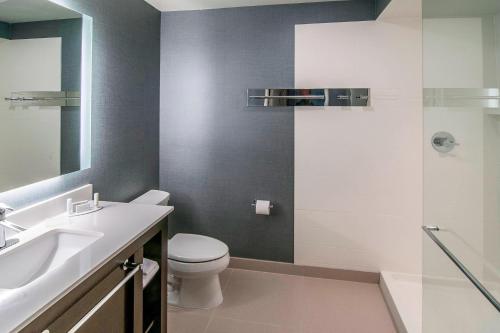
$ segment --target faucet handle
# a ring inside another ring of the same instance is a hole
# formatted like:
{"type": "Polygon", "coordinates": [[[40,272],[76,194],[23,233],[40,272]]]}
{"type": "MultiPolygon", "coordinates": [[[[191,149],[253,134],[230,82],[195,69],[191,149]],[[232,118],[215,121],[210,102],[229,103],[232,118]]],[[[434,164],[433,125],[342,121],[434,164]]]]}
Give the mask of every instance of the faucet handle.
{"type": "Polygon", "coordinates": [[[9,211],[14,211],[14,209],[6,204],[4,203],[0,203],[0,221],[3,221],[5,218],[6,212],[9,211]]]}

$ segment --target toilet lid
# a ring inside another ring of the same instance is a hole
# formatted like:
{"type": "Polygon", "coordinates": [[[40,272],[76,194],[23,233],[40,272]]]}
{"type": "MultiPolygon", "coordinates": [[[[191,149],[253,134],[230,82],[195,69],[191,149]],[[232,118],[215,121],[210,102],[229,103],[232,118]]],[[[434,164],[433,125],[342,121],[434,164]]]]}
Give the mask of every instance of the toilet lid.
{"type": "Polygon", "coordinates": [[[168,245],[168,258],[171,259],[182,262],[188,262],[192,263],[212,261],[223,257],[229,252],[227,245],[216,239],[210,237],[194,234],[187,234],[179,233],[169,240],[168,245]]]}

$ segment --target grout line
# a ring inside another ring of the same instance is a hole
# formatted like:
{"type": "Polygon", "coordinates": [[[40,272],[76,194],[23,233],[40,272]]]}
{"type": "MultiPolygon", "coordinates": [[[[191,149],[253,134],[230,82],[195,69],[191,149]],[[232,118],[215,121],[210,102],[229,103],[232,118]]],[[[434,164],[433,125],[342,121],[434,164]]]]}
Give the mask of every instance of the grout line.
{"type": "MultiPolygon", "coordinates": [[[[227,287],[228,286],[233,274],[233,271],[235,271],[231,268],[227,268],[229,271],[229,275],[223,286],[221,286],[221,291],[224,292],[227,287]]],[[[209,319],[204,330],[203,329],[203,333],[206,333],[215,316],[215,314],[217,310],[217,308],[214,308],[209,317],[209,319]]]]}
{"type": "Polygon", "coordinates": [[[223,286],[221,286],[221,290],[224,291],[227,287],[229,284],[231,278],[233,274],[234,270],[233,268],[227,268],[227,270],[229,270],[228,278],[227,279],[223,286]]]}
{"type": "Polygon", "coordinates": [[[209,318],[209,319],[206,325],[204,331],[203,329],[203,333],[206,333],[207,332],[210,325],[211,324],[214,317],[214,315],[215,311],[213,311],[209,318]]]}
{"type": "Polygon", "coordinates": [[[234,318],[229,316],[221,315],[220,315],[216,317],[218,317],[219,318],[227,319],[231,320],[238,321],[245,323],[252,323],[257,324],[270,326],[277,327],[283,327],[283,325],[281,325],[265,322],[250,320],[238,318],[234,318]]]}
{"type": "Polygon", "coordinates": [[[203,333],[206,333],[215,316],[215,314],[217,310],[217,308],[215,308],[210,314],[209,319],[206,325],[204,331],[203,329],[203,333]]]}
{"type": "MultiPolygon", "coordinates": [[[[246,323],[251,324],[257,324],[265,326],[268,326],[276,328],[288,328],[288,326],[284,325],[275,324],[275,323],[264,322],[252,320],[243,319],[239,318],[234,318],[229,316],[221,315],[215,316],[214,314],[214,317],[231,320],[238,322],[246,323]]],[[[298,327],[301,328],[301,326],[298,327]]]]}

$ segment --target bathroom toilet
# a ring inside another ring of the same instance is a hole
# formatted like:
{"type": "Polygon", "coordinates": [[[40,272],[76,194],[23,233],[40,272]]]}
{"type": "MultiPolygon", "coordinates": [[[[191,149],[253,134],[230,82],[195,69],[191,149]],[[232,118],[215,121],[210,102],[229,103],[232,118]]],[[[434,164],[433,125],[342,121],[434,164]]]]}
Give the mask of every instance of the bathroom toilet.
{"type": "MultiPolygon", "coordinates": [[[[179,233],[170,239],[168,245],[168,264],[169,270],[168,303],[175,306],[199,309],[206,309],[215,307],[221,304],[223,299],[219,278],[219,274],[227,268],[230,258],[228,246],[224,243],[216,239],[202,235],[179,233]]],[[[170,194],[166,192],[155,190],[151,190],[130,203],[143,204],[168,205],[170,194]]]]}
{"type": "Polygon", "coordinates": [[[218,306],[223,300],[219,278],[219,274],[228,266],[230,257],[227,245],[216,239],[205,236],[193,234],[177,234],[169,241],[168,248],[168,264],[170,273],[175,277],[171,282],[171,291],[168,297],[168,302],[173,305],[190,308],[206,309],[218,306]]]}

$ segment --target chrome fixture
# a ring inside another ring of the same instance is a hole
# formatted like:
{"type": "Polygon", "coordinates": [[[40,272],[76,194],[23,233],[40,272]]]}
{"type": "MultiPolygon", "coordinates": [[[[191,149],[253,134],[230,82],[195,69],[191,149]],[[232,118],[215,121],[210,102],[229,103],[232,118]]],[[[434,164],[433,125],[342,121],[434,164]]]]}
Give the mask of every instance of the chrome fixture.
{"type": "Polygon", "coordinates": [[[67,203],[67,213],[69,217],[73,217],[93,213],[103,209],[103,208],[104,207],[99,205],[98,200],[97,201],[93,200],[86,200],[73,203],[71,199],[69,199],[67,203]]]}
{"type": "Polygon", "coordinates": [[[122,266],[122,270],[126,271],[130,270],[128,274],[102,299],[87,313],[67,332],[70,333],[75,333],[97,312],[122,288],[126,285],[126,283],[130,280],[140,271],[142,271],[142,264],[132,263],[127,260],[122,266]]]}
{"type": "Polygon", "coordinates": [[[455,146],[460,145],[456,141],[452,134],[442,131],[434,134],[431,139],[431,143],[434,149],[439,152],[442,153],[447,153],[451,151],[452,151],[455,146]]]}
{"type": "Polygon", "coordinates": [[[496,309],[500,313],[500,304],[493,294],[489,292],[487,288],[481,283],[461,261],[438,239],[434,233],[442,230],[437,226],[427,226],[423,225],[422,229],[458,268],[467,278],[481,293],[496,309]]]}
{"type": "Polygon", "coordinates": [[[142,266],[142,264],[133,262],[128,259],[126,259],[122,265],[121,267],[123,271],[126,271],[133,270],[138,266],[142,266]]]}
{"type": "MultiPolygon", "coordinates": [[[[255,208],[257,203],[257,200],[253,200],[253,203],[250,205],[254,208],[255,208]]],[[[274,208],[274,204],[272,203],[270,203],[269,208],[272,209],[274,208]]]]}
{"type": "Polygon", "coordinates": [[[424,106],[429,107],[469,107],[492,108],[500,108],[500,89],[494,88],[479,89],[469,88],[424,88],[424,106]]]}
{"type": "Polygon", "coordinates": [[[11,107],[24,106],[22,107],[37,106],[80,106],[80,92],[52,91],[25,91],[21,92],[15,92],[11,93],[11,97],[4,98],[5,101],[10,101],[11,107]]]}
{"type": "Polygon", "coordinates": [[[303,106],[354,106],[363,107],[370,106],[370,89],[366,88],[319,88],[315,89],[247,89],[247,107],[280,107],[303,106]]]}
{"type": "Polygon", "coordinates": [[[13,211],[14,209],[6,204],[0,203],[0,250],[6,248],[15,244],[20,241],[17,239],[12,239],[6,240],[5,229],[9,229],[17,232],[21,232],[27,230],[26,228],[22,227],[11,222],[6,221],[6,215],[7,211],[13,211]]]}

